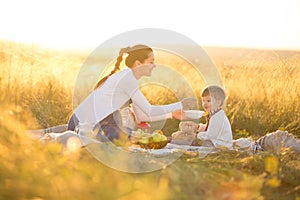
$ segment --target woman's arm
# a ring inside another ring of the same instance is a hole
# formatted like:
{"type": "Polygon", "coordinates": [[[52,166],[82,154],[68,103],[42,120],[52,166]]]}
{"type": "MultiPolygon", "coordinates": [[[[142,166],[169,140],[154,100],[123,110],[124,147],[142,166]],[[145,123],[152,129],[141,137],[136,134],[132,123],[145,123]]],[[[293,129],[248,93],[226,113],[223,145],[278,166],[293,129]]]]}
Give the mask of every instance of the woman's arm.
{"type": "Polygon", "coordinates": [[[139,86],[137,80],[133,77],[132,73],[128,73],[126,77],[126,78],[122,79],[125,81],[121,83],[119,83],[120,88],[130,97],[134,105],[136,105],[142,112],[141,116],[148,117],[148,119],[153,119],[154,116],[156,120],[157,119],[166,119],[166,117],[170,118],[172,112],[178,110],[187,109],[197,104],[197,99],[195,98],[186,98],[179,102],[174,103],[166,105],[151,105],[143,94],[139,88],[139,86]]]}
{"type": "Polygon", "coordinates": [[[170,113],[176,110],[181,110],[182,108],[182,103],[180,102],[175,103],[166,105],[151,105],[145,97],[140,90],[137,90],[131,97],[132,100],[134,105],[135,105],[146,115],[150,118],[156,116],[165,115],[168,113],[170,113]]]}
{"type": "Polygon", "coordinates": [[[134,103],[132,106],[133,110],[136,120],[138,123],[142,121],[156,121],[163,120],[167,119],[172,118],[172,113],[168,113],[159,115],[149,116],[142,111],[143,110],[136,105],[134,103]]]}

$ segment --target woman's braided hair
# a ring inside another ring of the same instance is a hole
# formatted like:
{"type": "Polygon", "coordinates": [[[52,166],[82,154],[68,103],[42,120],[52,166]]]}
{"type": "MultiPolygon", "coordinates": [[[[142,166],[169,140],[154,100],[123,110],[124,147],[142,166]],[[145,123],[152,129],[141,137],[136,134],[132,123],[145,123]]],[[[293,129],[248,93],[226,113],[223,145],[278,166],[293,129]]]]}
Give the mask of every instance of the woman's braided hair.
{"type": "Polygon", "coordinates": [[[127,67],[132,68],[136,60],[140,61],[142,64],[148,57],[150,52],[153,52],[153,50],[149,47],[145,45],[136,45],[132,47],[130,47],[122,48],[119,53],[119,55],[117,58],[114,69],[110,72],[110,74],[102,78],[96,85],[94,89],[96,89],[100,87],[110,76],[114,74],[120,70],[120,63],[122,62],[124,53],[127,53],[128,55],[125,60],[125,63],[127,67]]]}

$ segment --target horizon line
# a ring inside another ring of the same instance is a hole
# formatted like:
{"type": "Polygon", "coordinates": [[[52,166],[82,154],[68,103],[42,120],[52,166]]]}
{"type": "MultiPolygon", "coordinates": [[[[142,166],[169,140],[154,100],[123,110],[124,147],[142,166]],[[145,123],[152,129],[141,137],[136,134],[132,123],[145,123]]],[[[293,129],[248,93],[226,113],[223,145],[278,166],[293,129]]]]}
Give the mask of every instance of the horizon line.
{"type": "MultiPolygon", "coordinates": [[[[15,44],[29,46],[51,50],[58,51],[92,51],[97,48],[100,44],[94,47],[91,46],[93,45],[77,45],[73,46],[67,45],[58,46],[54,46],[46,44],[30,42],[19,41],[10,39],[6,39],[0,38],[0,42],[14,43],[15,44]]],[[[268,50],[289,51],[300,51],[300,47],[295,48],[289,47],[278,47],[274,48],[274,47],[259,46],[253,47],[255,46],[250,46],[230,45],[224,45],[208,44],[202,45],[198,44],[200,47],[205,48],[218,48],[235,49],[264,50],[268,50]]],[[[190,46],[187,44],[169,44],[169,43],[165,45],[173,45],[190,46]]],[[[163,44],[165,43],[161,43],[159,44],[163,44]]]]}

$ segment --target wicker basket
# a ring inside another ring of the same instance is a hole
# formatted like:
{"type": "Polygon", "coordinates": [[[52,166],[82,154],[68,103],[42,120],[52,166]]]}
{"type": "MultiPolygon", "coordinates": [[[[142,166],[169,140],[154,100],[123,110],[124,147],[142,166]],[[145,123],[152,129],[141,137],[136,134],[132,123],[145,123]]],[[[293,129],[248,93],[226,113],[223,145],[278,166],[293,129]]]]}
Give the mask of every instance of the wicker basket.
{"type": "Polygon", "coordinates": [[[168,143],[168,141],[162,141],[160,142],[150,142],[146,144],[144,143],[139,143],[140,147],[146,149],[160,149],[165,147],[168,143]]]}

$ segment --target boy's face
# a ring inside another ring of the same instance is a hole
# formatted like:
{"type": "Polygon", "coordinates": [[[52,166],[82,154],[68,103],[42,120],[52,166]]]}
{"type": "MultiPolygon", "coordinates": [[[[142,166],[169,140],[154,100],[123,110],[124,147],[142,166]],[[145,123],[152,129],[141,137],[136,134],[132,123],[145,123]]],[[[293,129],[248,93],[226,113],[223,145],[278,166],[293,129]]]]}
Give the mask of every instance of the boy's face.
{"type": "Polygon", "coordinates": [[[213,98],[209,95],[205,96],[203,96],[202,99],[202,105],[205,110],[209,112],[212,111],[214,111],[220,107],[219,104],[220,106],[220,101],[218,101],[213,98]]]}
{"type": "Polygon", "coordinates": [[[212,104],[211,101],[211,96],[209,95],[207,96],[203,96],[202,99],[202,105],[205,110],[209,112],[211,111],[212,104]]]}

